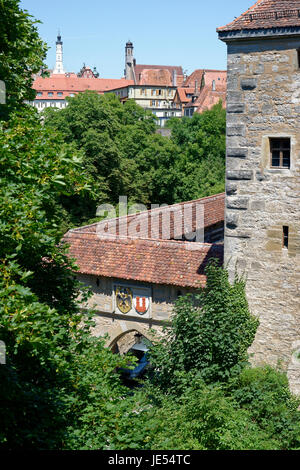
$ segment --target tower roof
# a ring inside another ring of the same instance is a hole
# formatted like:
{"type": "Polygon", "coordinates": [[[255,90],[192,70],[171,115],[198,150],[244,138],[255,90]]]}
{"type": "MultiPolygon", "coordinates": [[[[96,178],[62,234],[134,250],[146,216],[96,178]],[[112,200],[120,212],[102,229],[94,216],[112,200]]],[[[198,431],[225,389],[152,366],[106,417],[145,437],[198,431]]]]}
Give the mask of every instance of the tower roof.
{"type": "Polygon", "coordinates": [[[58,32],[57,40],[56,44],[62,44],[62,40],[60,32],[58,32]]]}
{"type": "Polygon", "coordinates": [[[224,32],[249,30],[277,28],[290,27],[300,27],[300,0],[258,0],[255,4],[233,21],[226,25],[217,29],[218,32],[224,32]]]}

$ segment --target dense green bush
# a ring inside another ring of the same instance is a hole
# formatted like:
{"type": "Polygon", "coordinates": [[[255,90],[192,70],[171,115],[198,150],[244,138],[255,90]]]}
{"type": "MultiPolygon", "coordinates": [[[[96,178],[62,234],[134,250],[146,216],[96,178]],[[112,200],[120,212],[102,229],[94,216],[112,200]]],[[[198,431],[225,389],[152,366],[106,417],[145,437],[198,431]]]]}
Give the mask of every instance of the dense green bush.
{"type": "Polygon", "coordinates": [[[244,280],[236,278],[233,284],[229,283],[227,271],[221,267],[215,262],[212,262],[206,267],[207,282],[206,287],[194,295],[189,295],[179,299],[176,305],[172,319],[172,324],[167,330],[168,341],[164,342],[156,347],[152,353],[152,360],[154,367],[160,372],[157,376],[160,385],[168,390],[176,380],[176,373],[183,371],[188,372],[192,370],[203,378],[207,383],[227,380],[233,372],[242,368],[247,360],[247,350],[253,341],[259,321],[250,314],[245,294],[244,280]]]}
{"type": "Polygon", "coordinates": [[[236,400],[240,407],[246,410],[251,414],[252,418],[264,431],[268,435],[273,439],[277,439],[279,448],[284,449],[300,449],[300,415],[299,411],[300,399],[292,395],[290,391],[286,373],[266,365],[265,367],[255,368],[245,368],[241,373],[230,382],[228,390],[229,394],[236,400]]]}

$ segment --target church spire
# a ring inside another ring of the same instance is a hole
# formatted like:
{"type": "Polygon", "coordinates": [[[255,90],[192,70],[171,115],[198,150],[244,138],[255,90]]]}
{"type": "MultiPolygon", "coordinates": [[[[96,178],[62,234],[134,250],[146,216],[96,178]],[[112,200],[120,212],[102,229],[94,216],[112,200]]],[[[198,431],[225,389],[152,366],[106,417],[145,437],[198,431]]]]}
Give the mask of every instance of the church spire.
{"type": "Polygon", "coordinates": [[[53,72],[53,74],[64,74],[63,61],[63,44],[60,32],[59,30],[58,33],[56,44],[56,61],[55,68],[53,72]]]}

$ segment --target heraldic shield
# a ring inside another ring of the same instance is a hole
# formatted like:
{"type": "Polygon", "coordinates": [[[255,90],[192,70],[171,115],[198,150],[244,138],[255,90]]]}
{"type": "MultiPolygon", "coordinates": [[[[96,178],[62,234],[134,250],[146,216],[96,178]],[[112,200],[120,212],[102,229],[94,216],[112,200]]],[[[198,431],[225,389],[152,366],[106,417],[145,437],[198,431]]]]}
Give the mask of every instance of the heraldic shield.
{"type": "Polygon", "coordinates": [[[132,301],[133,295],[131,289],[127,287],[117,286],[116,289],[116,303],[118,310],[124,314],[125,314],[131,311],[132,307],[132,301]]]}
{"type": "Polygon", "coordinates": [[[150,300],[148,296],[145,296],[135,295],[133,301],[134,307],[137,313],[141,315],[144,315],[149,310],[150,304],[150,300]]]}

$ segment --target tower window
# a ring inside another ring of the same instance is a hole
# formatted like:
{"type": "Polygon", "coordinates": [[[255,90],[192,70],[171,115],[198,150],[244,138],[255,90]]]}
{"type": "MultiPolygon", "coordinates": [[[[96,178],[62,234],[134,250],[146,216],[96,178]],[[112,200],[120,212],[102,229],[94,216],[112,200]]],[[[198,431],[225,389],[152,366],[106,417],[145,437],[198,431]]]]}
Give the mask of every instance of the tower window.
{"type": "Polygon", "coordinates": [[[298,67],[300,70],[300,49],[298,49],[297,52],[297,59],[298,67]]]}
{"type": "Polygon", "coordinates": [[[290,159],[291,147],[290,138],[270,138],[270,144],[271,164],[271,168],[283,168],[287,169],[290,168],[290,159]]]}
{"type": "Polygon", "coordinates": [[[283,226],[283,240],[282,244],[283,248],[287,248],[288,250],[289,244],[289,227],[287,226],[283,226]]]}

